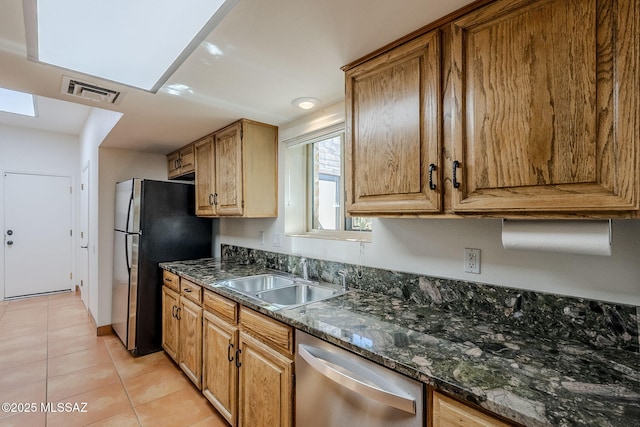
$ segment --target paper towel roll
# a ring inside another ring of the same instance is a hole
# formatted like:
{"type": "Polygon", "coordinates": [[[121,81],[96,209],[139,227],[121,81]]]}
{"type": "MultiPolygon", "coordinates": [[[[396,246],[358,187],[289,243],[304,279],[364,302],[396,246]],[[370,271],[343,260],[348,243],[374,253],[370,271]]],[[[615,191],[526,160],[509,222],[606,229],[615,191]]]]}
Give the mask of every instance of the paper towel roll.
{"type": "Polygon", "coordinates": [[[502,244],[505,249],[543,251],[593,255],[611,255],[611,224],[610,220],[565,221],[561,220],[503,220],[502,229],[502,244]]]}

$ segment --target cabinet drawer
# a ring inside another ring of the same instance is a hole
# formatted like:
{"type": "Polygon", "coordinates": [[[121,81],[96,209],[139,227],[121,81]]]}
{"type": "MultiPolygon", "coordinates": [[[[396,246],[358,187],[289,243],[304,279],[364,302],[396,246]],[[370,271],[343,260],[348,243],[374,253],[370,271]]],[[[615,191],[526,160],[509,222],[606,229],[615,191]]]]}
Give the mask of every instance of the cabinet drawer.
{"type": "Polygon", "coordinates": [[[202,291],[200,286],[193,283],[183,278],[180,282],[181,286],[181,295],[194,302],[201,305],[202,301],[202,291]]]}
{"type": "Polygon", "coordinates": [[[180,280],[179,276],[175,274],[165,270],[163,272],[163,284],[169,288],[177,292],[180,292],[180,288],[179,284],[180,280]]]}
{"type": "Polygon", "coordinates": [[[293,332],[293,328],[254,311],[240,306],[240,320],[241,328],[257,338],[271,345],[278,350],[290,355],[294,354],[293,332]]]}
{"type": "Polygon", "coordinates": [[[237,324],[237,313],[238,307],[237,303],[205,289],[203,299],[203,304],[206,310],[233,324],[237,324]]]}

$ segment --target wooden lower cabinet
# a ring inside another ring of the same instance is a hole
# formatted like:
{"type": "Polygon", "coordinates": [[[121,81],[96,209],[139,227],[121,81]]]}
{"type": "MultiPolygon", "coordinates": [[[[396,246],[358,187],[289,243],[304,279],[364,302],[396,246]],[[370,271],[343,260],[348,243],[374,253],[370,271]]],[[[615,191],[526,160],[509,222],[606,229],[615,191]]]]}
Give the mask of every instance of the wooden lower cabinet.
{"type": "Polygon", "coordinates": [[[232,427],[237,425],[237,402],[238,370],[236,363],[236,352],[238,348],[238,327],[221,319],[215,315],[205,310],[203,317],[203,357],[202,390],[203,394],[232,427]]]}
{"type": "MultiPolygon", "coordinates": [[[[199,303],[201,299],[201,287],[183,279],[179,279],[180,294],[172,289],[176,280],[165,281],[165,285],[162,288],[162,347],[170,357],[174,360],[197,387],[201,389],[202,363],[202,316],[203,310],[199,303]]],[[[171,273],[164,271],[165,279],[171,276],[171,273]]]]}
{"type": "Polygon", "coordinates": [[[197,387],[201,390],[202,352],[202,307],[185,298],[181,297],[180,302],[179,321],[180,325],[179,340],[179,366],[197,387]]]}
{"type": "Polygon", "coordinates": [[[203,334],[203,355],[202,388],[203,394],[231,426],[269,427],[274,426],[288,427],[293,425],[293,328],[244,307],[239,310],[236,303],[218,295],[206,291],[204,295],[203,334]],[[238,311],[242,312],[238,322],[238,311]]]}
{"type": "Polygon", "coordinates": [[[169,356],[175,360],[178,358],[179,334],[179,322],[176,313],[179,306],[179,294],[171,289],[167,286],[163,286],[162,291],[162,346],[169,356]]]}
{"type": "Polygon", "coordinates": [[[433,392],[433,396],[431,408],[432,414],[432,420],[431,427],[508,427],[513,425],[504,422],[500,420],[437,392],[433,392]]]}
{"type": "Polygon", "coordinates": [[[239,373],[239,426],[276,426],[287,427],[292,425],[292,415],[293,361],[246,333],[240,332],[240,339],[241,359],[239,373]]]}

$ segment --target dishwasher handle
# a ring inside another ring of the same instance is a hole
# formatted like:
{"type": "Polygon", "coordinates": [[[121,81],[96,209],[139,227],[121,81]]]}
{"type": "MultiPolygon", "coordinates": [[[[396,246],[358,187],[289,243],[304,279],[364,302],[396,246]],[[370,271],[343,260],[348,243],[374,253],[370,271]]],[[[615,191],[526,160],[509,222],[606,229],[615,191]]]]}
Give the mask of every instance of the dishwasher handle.
{"type": "Polygon", "coordinates": [[[346,360],[335,354],[326,352],[320,349],[301,344],[298,347],[298,354],[304,360],[315,370],[320,374],[339,385],[355,392],[361,395],[377,401],[381,403],[412,414],[416,415],[416,401],[410,396],[406,395],[404,396],[393,391],[384,389],[373,385],[367,384],[351,376],[332,367],[322,358],[311,353],[319,354],[326,353],[336,360],[336,365],[345,365],[339,361],[347,362],[346,360]]]}

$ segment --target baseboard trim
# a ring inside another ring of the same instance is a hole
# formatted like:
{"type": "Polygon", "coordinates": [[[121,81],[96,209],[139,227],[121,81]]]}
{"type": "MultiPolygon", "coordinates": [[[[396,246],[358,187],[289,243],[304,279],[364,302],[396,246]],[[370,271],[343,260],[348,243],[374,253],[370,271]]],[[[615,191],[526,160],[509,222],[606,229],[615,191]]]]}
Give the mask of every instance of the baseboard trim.
{"type": "Polygon", "coordinates": [[[112,335],[114,331],[111,325],[105,325],[103,326],[97,327],[97,336],[99,336],[112,335]]]}

